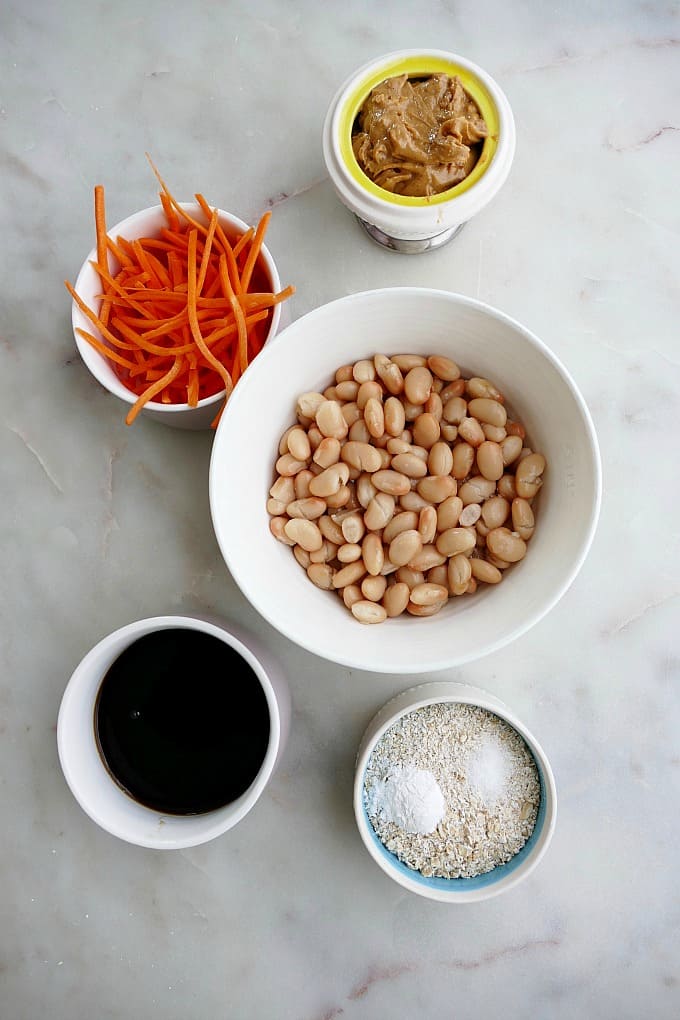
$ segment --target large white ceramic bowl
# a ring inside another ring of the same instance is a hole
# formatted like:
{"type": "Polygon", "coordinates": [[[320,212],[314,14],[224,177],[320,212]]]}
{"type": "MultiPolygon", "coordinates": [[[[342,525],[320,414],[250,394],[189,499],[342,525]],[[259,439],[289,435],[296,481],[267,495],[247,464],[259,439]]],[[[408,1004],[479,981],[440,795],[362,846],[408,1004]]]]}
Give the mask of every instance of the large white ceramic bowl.
{"type": "Polygon", "coordinates": [[[229,401],[215,437],[210,470],[210,504],[216,536],[229,571],[253,606],[287,637],[316,654],[354,668],[383,672],[410,673],[438,670],[478,658],[505,645],[528,630],[552,608],[572,583],[589,549],[599,513],[601,493],[601,465],[595,432],[587,407],[569,373],[544,343],[517,322],[481,302],[447,292],[415,288],[394,288],[356,294],[322,306],[293,323],[255,361],[229,401]],[[378,352],[450,355],[465,372],[491,378],[503,389],[507,402],[526,427],[534,449],[543,452],[549,462],[537,507],[537,527],[525,559],[511,568],[499,586],[482,586],[474,596],[451,600],[437,615],[427,618],[398,617],[376,626],[359,625],[335,594],[316,589],[286,547],[270,535],[266,502],[282,433],[295,419],[295,402],[300,393],[329,386],[338,367],[378,352]]]}

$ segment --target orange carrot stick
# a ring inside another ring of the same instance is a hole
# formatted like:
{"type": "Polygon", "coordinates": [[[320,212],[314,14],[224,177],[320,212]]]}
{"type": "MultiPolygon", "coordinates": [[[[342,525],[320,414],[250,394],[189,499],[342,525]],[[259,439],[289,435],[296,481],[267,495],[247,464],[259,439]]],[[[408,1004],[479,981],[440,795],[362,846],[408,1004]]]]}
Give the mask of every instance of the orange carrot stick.
{"type": "Polygon", "coordinates": [[[105,204],[105,200],[104,189],[102,185],[97,185],[94,190],[95,214],[96,240],[97,262],[104,269],[108,269],[107,258],[106,231],[105,204]]]}
{"type": "Polygon", "coordinates": [[[149,153],[147,151],[146,156],[154,173],[169,201],[176,210],[180,218],[185,220],[192,225],[193,228],[206,235],[208,230],[201,224],[190,216],[181,206],[170,192],[152,160],[149,153]]]}
{"type": "Polygon", "coordinates": [[[182,281],[182,275],[181,262],[177,253],[174,250],[168,253],[168,266],[170,274],[171,282],[173,289],[182,281]]]}
{"type": "MultiPolygon", "coordinates": [[[[149,316],[144,317],[143,319],[125,312],[121,311],[118,316],[120,320],[132,326],[139,326],[145,331],[154,330],[159,327],[166,327],[169,321],[167,316],[160,314],[156,312],[153,318],[150,316],[154,315],[153,306],[149,306],[149,316]]],[[[214,311],[210,309],[202,309],[196,313],[199,321],[203,322],[215,317],[214,311]]],[[[186,314],[187,312],[186,305],[182,310],[186,314]]],[[[170,329],[176,328],[173,324],[170,329]]]]}
{"type": "Polygon", "coordinates": [[[137,238],[145,250],[152,249],[156,249],[160,251],[168,252],[177,250],[177,245],[173,242],[156,238],[146,237],[137,238]]]}
{"type": "Polygon", "coordinates": [[[176,315],[169,319],[165,319],[162,323],[155,328],[144,331],[141,335],[145,340],[151,340],[166,335],[169,331],[174,330],[188,321],[188,315],[185,307],[176,315]]]}
{"type": "Polygon", "coordinates": [[[138,263],[148,275],[153,286],[161,290],[162,284],[150,262],[147,254],[142,248],[138,240],[134,240],[132,244],[135,254],[138,263]]]}
{"type": "MultiPolygon", "coordinates": [[[[199,307],[207,306],[206,302],[214,298],[217,293],[221,291],[221,285],[219,277],[219,273],[216,273],[211,283],[204,291],[204,296],[198,299],[198,303],[199,307]]],[[[217,301],[223,304],[223,300],[218,297],[217,301]]]]}
{"type": "MultiPolygon", "coordinates": [[[[105,207],[105,193],[102,185],[96,185],[94,191],[97,264],[103,269],[108,269],[107,242],[105,207]]],[[[106,296],[102,301],[100,307],[100,317],[104,325],[108,324],[110,312],[110,304],[106,296]]]]}
{"type": "Polygon", "coordinates": [[[188,260],[188,313],[191,332],[196,344],[206,360],[213,366],[225,383],[226,400],[234,388],[231,376],[226,368],[211,352],[204,342],[201,333],[197,316],[196,303],[196,245],[197,233],[192,230],[189,235],[188,260]]]}
{"type": "Polygon", "coordinates": [[[233,250],[236,258],[240,255],[241,251],[249,244],[254,235],[255,231],[252,225],[241,237],[234,247],[233,250]]]}
{"type": "Polygon", "coordinates": [[[224,411],[226,404],[222,404],[217,414],[211,423],[210,427],[215,430],[219,424],[221,418],[224,411]]]}
{"type": "Polygon", "coordinates": [[[211,216],[205,245],[201,260],[200,268],[196,286],[196,293],[197,299],[200,295],[204,284],[216,227],[218,220],[217,210],[215,208],[211,216]]]}
{"type": "Polygon", "coordinates": [[[128,369],[134,369],[135,364],[119,355],[116,351],[107,346],[85,330],[77,327],[76,332],[87,341],[95,349],[106,358],[128,369]]]}
{"type": "MultiPolygon", "coordinates": [[[[222,227],[218,221],[216,229],[217,236],[221,244],[226,256],[232,285],[236,293],[240,293],[242,289],[234,251],[222,227]]],[[[195,198],[206,216],[210,219],[211,213],[210,208],[204,197],[200,194],[196,194],[195,198]]]]}
{"type": "Polygon", "coordinates": [[[147,352],[152,354],[165,355],[170,357],[187,354],[193,349],[193,345],[189,344],[173,347],[164,347],[151,343],[145,339],[117,317],[113,317],[112,324],[120,331],[123,336],[136,343],[138,347],[147,352]]]}
{"type": "Polygon", "coordinates": [[[219,265],[220,278],[224,292],[231,305],[238,328],[238,350],[240,375],[244,372],[248,364],[248,334],[244,314],[231,286],[228,273],[226,257],[221,255],[219,265]]]}
{"type": "Polygon", "coordinates": [[[131,267],[134,263],[118,245],[107,234],[106,239],[107,248],[118,261],[122,267],[131,267]]]}
{"type": "Polygon", "coordinates": [[[127,255],[132,265],[136,265],[136,262],[133,249],[130,241],[119,234],[116,239],[117,244],[127,255]]]}
{"type": "Polygon", "coordinates": [[[246,261],[243,271],[241,275],[241,280],[244,292],[248,291],[252,274],[257,260],[259,256],[266,231],[272,215],[271,210],[267,210],[260,219],[246,261]]]}
{"type": "Polygon", "coordinates": [[[123,349],[132,349],[129,344],[125,343],[111,333],[98,316],[93,312],[89,308],[76,292],[69,282],[65,280],[65,284],[72,297],[82,312],[96,328],[100,331],[104,338],[117,347],[123,349]]]}
{"type": "Polygon", "coordinates": [[[199,397],[199,380],[197,366],[197,360],[195,355],[189,355],[189,371],[187,387],[187,403],[194,408],[197,405],[199,397]]]}
{"type": "Polygon", "coordinates": [[[290,286],[276,294],[256,293],[243,294],[239,298],[242,308],[250,310],[271,307],[283,301],[292,296],[295,292],[295,287],[290,286]]]}
{"type": "Polygon", "coordinates": [[[148,387],[141,395],[131,408],[126,417],[126,424],[131,425],[141,410],[155,395],[159,393],[177,377],[184,366],[184,359],[181,357],[175,359],[173,366],[170,369],[163,377],[148,387]]]}
{"type": "Polygon", "coordinates": [[[159,195],[162,206],[170,229],[176,231],[179,227],[179,220],[172,205],[164,191],[162,191],[159,195]]]}
{"type": "MultiPolygon", "coordinates": [[[[214,344],[226,337],[231,338],[238,335],[237,326],[235,322],[222,327],[220,327],[204,337],[204,342],[213,349],[214,344]]],[[[252,316],[246,317],[246,323],[248,327],[267,318],[268,312],[259,312],[252,316]]]]}
{"type": "Polygon", "coordinates": [[[146,250],[141,242],[139,242],[141,251],[143,251],[149,266],[149,271],[153,273],[160,282],[161,288],[170,288],[171,284],[169,273],[166,268],[159,259],[151,252],[146,250]]]}
{"type": "Polygon", "coordinates": [[[118,293],[122,296],[128,297],[128,302],[130,307],[134,308],[146,318],[150,318],[150,312],[127,295],[121,286],[106,272],[100,268],[94,263],[90,263],[96,268],[103,280],[107,283],[118,293]]]}

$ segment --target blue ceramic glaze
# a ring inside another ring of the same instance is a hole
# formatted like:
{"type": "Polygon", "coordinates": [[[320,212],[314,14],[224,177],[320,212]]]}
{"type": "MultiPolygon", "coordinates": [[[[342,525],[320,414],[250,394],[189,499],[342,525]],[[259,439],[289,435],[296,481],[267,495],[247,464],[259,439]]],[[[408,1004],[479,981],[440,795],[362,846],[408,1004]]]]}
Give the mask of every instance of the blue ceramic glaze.
{"type": "MultiPolygon", "coordinates": [[[[442,892],[450,893],[454,899],[457,894],[489,887],[508,877],[532,854],[541,834],[546,818],[546,796],[543,772],[538,762],[534,759],[540,780],[540,799],[536,822],[533,832],[522,849],[507,862],[482,875],[470,878],[457,878],[425,877],[419,871],[409,868],[394,854],[387,849],[375,833],[366,810],[365,797],[362,798],[363,813],[367,826],[369,838],[378,854],[385,860],[390,868],[422,886],[442,892]]],[[[362,790],[365,779],[365,769],[362,781],[362,790]]]]}

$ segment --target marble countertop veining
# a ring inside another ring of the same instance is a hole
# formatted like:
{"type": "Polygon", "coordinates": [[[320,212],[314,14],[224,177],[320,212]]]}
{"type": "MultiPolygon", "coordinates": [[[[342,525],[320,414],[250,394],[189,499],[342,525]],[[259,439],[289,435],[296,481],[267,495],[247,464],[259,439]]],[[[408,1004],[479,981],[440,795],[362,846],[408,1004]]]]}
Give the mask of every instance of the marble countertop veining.
{"type": "Polygon", "coordinates": [[[680,423],[679,297],[680,15],[677,4],[585,2],[530,4],[484,0],[323,4],[303,2],[92,3],[6,0],[0,15],[0,227],[2,234],[0,493],[3,558],[0,592],[0,866],[0,1015],[8,1020],[163,1017],[167,1020],[358,1020],[415,1017],[670,1020],[680,1013],[678,862],[680,680],[677,434],[680,423]],[[351,805],[352,764],[359,737],[376,708],[408,684],[403,677],[355,673],[319,660],[286,642],[251,610],[223,567],[211,527],[206,487],[211,435],[176,432],[143,420],[126,430],[121,405],[95,384],[76,355],[63,279],[73,277],[92,242],[91,187],[106,184],[110,223],[156,200],[144,151],[148,149],[180,198],[202,190],[208,199],[250,220],[273,206],[270,242],[284,281],[297,284],[291,317],[354,290],[406,284],[432,285],[479,297],[518,318],[546,341],[572,371],[593,413],[602,448],[605,480],[602,520],[590,555],[571,591],[541,623],[508,648],[446,675],[488,688],[512,706],[542,742],[553,762],[559,789],[558,825],[550,852],[529,880],[499,899],[455,910],[414,897],[390,882],[367,857],[354,826],[351,805]],[[63,688],[80,657],[105,633],[143,615],[208,610],[257,631],[287,670],[294,699],[293,733],[281,769],[254,811],[228,835],[197,849],[157,854],[119,842],[92,824],[73,800],[59,769],[54,728],[63,688]],[[321,161],[320,129],[328,101],[347,73],[377,54],[416,44],[463,53],[489,70],[508,94],[517,121],[518,147],[512,174],[498,198],[450,245],[428,256],[398,257],[374,246],[334,197],[321,161]]]}

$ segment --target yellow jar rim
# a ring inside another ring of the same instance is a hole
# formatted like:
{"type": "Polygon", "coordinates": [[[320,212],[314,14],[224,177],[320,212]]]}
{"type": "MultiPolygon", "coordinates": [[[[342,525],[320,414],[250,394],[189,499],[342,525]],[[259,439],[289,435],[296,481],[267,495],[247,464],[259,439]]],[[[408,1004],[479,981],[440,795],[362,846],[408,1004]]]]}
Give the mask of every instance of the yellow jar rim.
{"type": "Polygon", "coordinates": [[[487,170],[497,150],[500,122],[497,106],[488,90],[481,80],[466,68],[444,58],[425,55],[397,58],[372,70],[356,84],[345,100],[338,117],[339,144],[341,154],[348,172],[359,186],[382,201],[398,206],[419,207],[441,204],[464,193],[474,186],[487,170]],[[439,72],[457,76],[465,90],[476,103],[485,122],[489,133],[484,142],[480,156],[471,173],[462,181],[450,189],[432,196],[415,197],[395,194],[376,185],[359,166],[352,147],[352,130],[357,114],[371,90],[387,78],[405,73],[410,77],[433,75],[439,72]]]}

